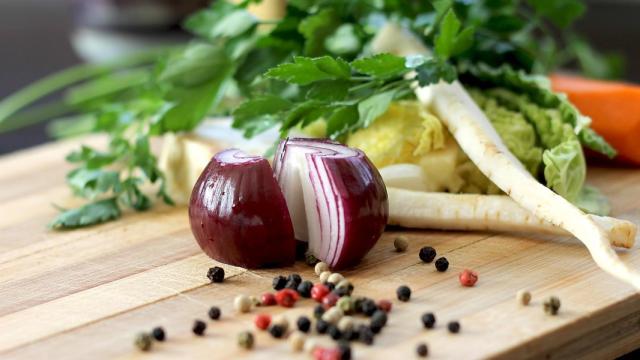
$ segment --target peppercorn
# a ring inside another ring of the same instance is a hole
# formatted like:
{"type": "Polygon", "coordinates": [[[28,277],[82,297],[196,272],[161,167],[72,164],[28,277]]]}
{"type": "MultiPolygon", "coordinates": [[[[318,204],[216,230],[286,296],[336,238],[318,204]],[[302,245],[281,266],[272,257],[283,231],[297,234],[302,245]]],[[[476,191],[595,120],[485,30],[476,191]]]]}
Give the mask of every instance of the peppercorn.
{"type": "Polygon", "coordinates": [[[340,288],[336,288],[331,292],[339,298],[349,295],[350,293],[348,289],[344,287],[340,288]]]}
{"type": "Polygon", "coordinates": [[[254,318],[254,323],[257,328],[262,330],[266,330],[269,326],[271,322],[271,316],[268,314],[259,314],[254,318]]]}
{"type": "Polygon", "coordinates": [[[324,272],[327,271],[329,271],[329,265],[324,262],[319,262],[315,265],[314,270],[315,274],[319,276],[324,272]]]}
{"type": "Polygon", "coordinates": [[[407,286],[403,285],[399,287],[398,287],[396,291],[397,296],[398,300],[405,302],[409,301],[411,297],[411,289],[407,286]]]}
{"type": "Polygon", "coordinates": [[[397,252],[403,252],[407,250],[408,246],[408,242],[406,237],[402,236],[399,236],[394,239],[394,244],[393,242],[394,247],[397,252]]]}
{"type": "Polygon", "coordinates": [[[279,325],[272,325],[269,329],[269,333],[275,338],[281,338],[284,334],[285,330],[284,330],[283,326],[279,325]]]}
{"type": "Polygon", "coordinates": [[[320,347],[318,346],[313,349],[312,354],[314,360],[339,360],[339,349],[335,348],[330,348],[320,347]]]}
{"type": "Polygon", "coordinates": [[[449,265],[449,264],[448,260],[444,257],[440,257],[440,258],[436,260],[435,265],[436,269],[440,272],[444,272],[448,269],[449,265]]]}
{"type": "Polygon", "coordinates": [[[212,306],[209,310],[208,314],[209,318],[213,320],[217,320],[220,318],[221,314],[221,312],[219,308],[215,306],[212,306]]]}
{"type": "Polygon", "coordinates": [[[295,283],[296,287],[302,282],[302,279],[300,275],[295,273],[291,273],[287,278],[288,283],[289,281],[295,283]]]}
{"type": "Polygon", "coordinates": [[[370,324],[369,327],[374,334],[378,334],[382,329],[382,328],[383,327],[378,324],[370,324]]]}
{"type": "Polygon", "coordinates": [[[426,263],[430,263],[433,261],[437,254],[436,250],[433,247],[427,246],[420,248],[419,255],[419,257],[422,261],[426,263]]]}
{"type": "Polygon", "coordinates": [[[353,329],[348,329],[344,331],[343,330],[343,334],[342,339],[346,341],[352,341],[357,339],[359,334],[357,330],[355,330],[352,328],[353,329]]]}
{"type": "Polygon", "coordinates": [[[275,296],[278,305],[289,308],[294,306],[296,301],[298,300],[298,296],[299,296],[297,292],[288,288],[286,288],[277,292],[275,296]]]}
{"type": "Polygon", "coordinates": [[[297,328],[301,331],[305,333],[306,333],[309,331],[311,324],[311,322],[309,318],[305,316],[300,316],[297,320],[297,328]]]}
{"type": "Polygon", "coordinates": [[[392,303],[388,300],[379,300],[377,304],[377,305],[379,309],[384,311],[387,313],[389,313],[392,309],[392,303]]]}
{"type": "Polygon", "coordinates": [[[543,305],[545,313],[549,314],[550,315],[557,315],[561,306],[561,303],[559,298],[555,296],[552,296],[545,300],[543,305]]]}
{"type": "Polygon", "coordinates": [[[326,321],[322,319],[318,319],[316,322],[316,329],[317,333],[321,334],[325,334],[327,331],[330,324],[326,321]]]}
{"type": "Polygon", "coordinates": [[[151,350],[152,346],[152,339],[150,335],[146,333],[140,333],[138,334],[137,334],[134,341],[134,345],[141,351],[145,352],[151,350]]]}
{"type": "Polygon", "coordinates": [[[424,328],[430,329],[434,328],[436,321],[435,315],[433,313],[427,312],[429,313],[424,313],[421,318],[424,328]]]}
{"type": "Polygon", "coordinates": [[[366,298],[361,302],[361,311],[364,315],[368,316],[372,316],[375,312],[378,309],[376,304],[372,299],[366,298]]]}
{"type": "Polygon", "coordinates": [[[337,301],[336,306],[342,310],[345,314],[349,314],[353,313],[354,309],[354,304],[350,296],[345,296],[343,297],[342,297],[337,301]]]}
{"type": "Polygon", "coordinates": [[[385,312],[381,310],[376,310],[372,316],[370,321],[371,325],[378,325],[382,328],[383,327],[387,324],[388,318],[386,312],[385,312]]]}
{"type": "Polygon", "coordinates": [[[365,344],[370,345],[372,345],[374,341],[374,334],[368,326],[364,325],[363,325],[359,327],[359,334],[358,339],[365,344]]]}
{"type": "Polygon", "coordinates": [[[309,253],[308,252],[305,256],[305,263],[309,266],[314,267],[318,262],[319,264],[319,259],[316,258],[313,254],[309,253]]]}
{"type": "Polygon", "coordinates": [[[252,303],[249,297],[245,295],[238,295],[234,300],[234,307],[237,312],[244,313],[249,312],[251,308],[252,304],[252,303]]]}
{"type": "Polygon", "coordinates": [[[301,296],[305,298],[310,298],[311,294],[311,290],[313,286],[313,285],[312,281],[306,280],[302,282],[299,285],[296,290],[300,295],[301,296]]]}
{"type": "Polygon", "coordinates": [[[353,292],[354,288],[354,287],[349,280],[345,279],[341,280],[336,286],[336,289],[345,289],[347,290],[349,295],[353,292]]]}
{"type": "Polygon", "coordinates": [[[220,283],[224,281],[225,272],[223,268],[216,266],[211,268],[210,268],[207,273],[207,277],[209,278],[212,283],[220,283]]]}
{"type": "Polygon", "coordinates": [[[152,330],[151,334],[154,339],[160,342],[162,342],[165,340],[166,336],[164,329],[161,327],[156,327],[152,330]]]}
{"type": "Polygon", "coordinates": [[[338,322],[337,326],[340,331],[344,332],[352,329],[354,325],[354,321],[353,317],[349,316],[343,316],[338,322]]]}
{"type": "Polygon", "coordinates": [[[200,320],[195,320],[193,325],[192,327],[192,331],[195,335],[202,336],[204,335],[205,331],[207,326],[206,323],[200,320]]]}
{"type": "Polygon", "coordinates": [[[322,302],[323,298],[328,294],[330,290],[325,285],[321,284],[316,284],[312,287],[311,292],[311,298],[312,298],[317,302],[322,302]]]}
{"type": "Polygon", "coordinates": [[[319,279],[322,284],[326,283],[328,279],[331,275],[332,274],[331,272],[327,270],[328,271],[324,271],[319,275],[319,279]]]}
{"type": "Polygon", "coordinates": [[[333,307],[337,302],[339,298],[334,292],[328,294],[323,298],[322,303],[326,310],[327,309],[333,307]]]}
{"type": "Polygon", "coordinates": [[[322,283],[329,289],[330,292],[334,290],[335,288],[335,284],[328,282],[324,282],[326,283],[322,283]]]}
{"type": "Polygon", "coordinates": [[[299,331],[296,331],[289,336],[289,341],[291,348],[294,352],[299,352],[303,350],[305,343],[306,337],[307,336],[299,331]]]}
{"type": "Polygon", "coordinates": [[[532,297],[530,292],[526,290],[519,290],[516,295],[517,300],[521,305],[526,306],[530,303],[532,297]]]}
{"type": "Polygon", "coordinates": [[[428,353],[428,348],[426,344],[424,343],[419,343],[416,349],[416,352],[419,357],[427,357],[428,353]]]}
{"type": "Polygon", "coordinates": [[[253,306],[255,307],[262,306],[261,300],[256,297],[257,296],[252,295],[248,297],[252,305],[253,306]]]}
{"type": "Polygon", "coordinates": [[[274,277],[272,283],[273,289],[276,290],[280,290],[284,288],[287,283],[287,279],[283,276],[281,275],[277,275],[279,276],[274,277]]]}
{"type": "Polygon", "coordinates": [[[288,318],[281,314],[273,317],[271,322],[272,326],[277,325],[281,326],[285,333],[287,331],[289,327],[289,323],[288,318]]]}
{"type": "Polygon", "coordinates": [[[340,281],[344,280],[344,278],[341,274],[337,273],[332,273],[328,278],[326,281],[332,284],[337,285],[340,281]]]}
{"type": "Polygon", "coordinates": [[[261,297],[260,303],[261,301],[262,306],[271,306],[276,304],[277,303],[276,300],[275,295],[271,293],[264,293],[261,297]]]}
{"type": "Polygon", "coordinates": [[[319,304],[314,307],[314,312],[313,314],[314,318],[318,319],[321,318],[325,311],[324,307],[320,304],[319,304]]]}
{"type": "Polygon", "coordinates": [[[342,333],[336,325],[329,325],[328,329],[328,333],[332,339],[337,340],[341,338],[342,337],[342,333]]]}
{"type": "Polygon", "coordinates": [[[254,344],[254,337],[252,333],[248,331],[243,331],[238,334],[237,340],[238,346],[244,349],[249,350],[253,348],[254,344]]]}
{"type": "Polygon", "coordinates": [[[350,360],[352,357],[352,353],[351,348],[348,343],[342,342],[341,341],[338,345],[339,355],[339,359],[342,360],[350,360]]]}
{"type": "Polygon", "coordinates": [[[344,315],[344,314],[341,309],[340,309],[336,307],[332,307],[325,312],[322,317],[322,320],[326,321],[332,324],[337,324],[337,323],[344,315]]]}
{"type": "Polygon", "coordinates": [[[478,274],[474,271],[467,269],[460,273],[459,278],[461,285],[468,287],[473,287],[477,281],[478,279],[478,274]]]}
{"type": "Polygon", "coordinates": [[[457,321],[452,321],[448,323],[447,327],[450,333],[456,334],[457,333],[460,331],[460,323],[457,321]]]}

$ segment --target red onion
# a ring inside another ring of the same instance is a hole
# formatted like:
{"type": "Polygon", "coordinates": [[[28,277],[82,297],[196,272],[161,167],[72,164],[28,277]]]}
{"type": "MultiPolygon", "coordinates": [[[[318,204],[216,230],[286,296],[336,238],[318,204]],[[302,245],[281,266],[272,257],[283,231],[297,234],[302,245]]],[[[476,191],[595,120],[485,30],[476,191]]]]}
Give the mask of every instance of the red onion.
{"type": "Polygon", "coordinates": [[[203,251],[212,258],[224,263],[250,268],[290,265],[294,261],[296,247],[291,220],[284,198],[267,160],[261,157],[250,156],[237,149],[231,149],[216,154],[207,166],[195,184],[190,200],[189,213],[192,232],[203,251]]]}
{"type": "Polygon", "coordinates": [[[363,152],[329,140],[309,139],[286,139],[278,147],[274,161],[274,170],[285,197],[292,218],[295,235],[298,240],[308,241],[310,251],[319,259],[337,269],[355,265],[375,244],[384,230],[388,215],[388,205],[386,189],[379,173],[363,152]]]}

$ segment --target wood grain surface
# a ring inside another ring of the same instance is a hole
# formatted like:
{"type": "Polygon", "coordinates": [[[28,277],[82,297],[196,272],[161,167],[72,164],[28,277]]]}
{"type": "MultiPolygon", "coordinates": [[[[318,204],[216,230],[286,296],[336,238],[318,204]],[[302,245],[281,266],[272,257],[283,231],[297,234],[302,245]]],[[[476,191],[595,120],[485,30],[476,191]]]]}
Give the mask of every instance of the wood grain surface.
{"type": "MultiPolygon", "coordinates": [[[[291,309],[273,307],[256,309],[249,314],[236,315],[231,305],[236,294],[258,295],[271,289],[272,276],[298,272],[305,278],[317,280],[311,269],[303,263],[284,269],[250,271],[223,265],[228,275],[224,284],[209,284],[206,274],[208,268],[217,264],[200,252],[190,232],[185,208],[158,207],[146,213],[128,213],[120,220],[92,228],[55,232],[45,227],[57,212],[51,204],[76,205],[63,181],[68,168],[63,159],[66,152],[79,144],[77,140],[47,145],[0,158],[0,358],[14,359],[183,358],[309,358],[308,353],[293,354],[286,342],[256,331],[256,348],[250,352],[236,348],[236,333],[253,328],[252,319],[257,312],[283,313],[293,322],[299,314],[311,314],[313,302],[304,299],[291,309]],[[155,346],[151,353],[139,353],[133,346],[134,335],[158,325],[164,326],[169,340],[155,346]],[[206,313],[211,304],[222,307],[222,320],[208,323],[207,336],[198,339],[189,332],[194,319],[207,319],[206,313]]],[[[640,297],[630,288],[605,274],[595,266],[585,248],[576,239],[525,234],[467,233],[391,229],[357,268],[342,273],[355,284],[355,294],[395,301],[388,325],[371,346],[353,345],[355,358],[413,358],[417,342],[426,341],[432,359],[517,358],[611,358],[640,347],[640,297]],[[452,264],[447,272],[438,274],[432,264],[422,264],[417,257],[419,247],[431,245],[452,264]],[[462,288],[456,277],[463,268],[472,268],[481,275],[475,288],[462,288]],[[557,294],[563,302],[557,317],[546,316],[541,308],[544,297],[557,294]],[[423,331],[419,319],[424,311],[434,311],[438,320],[436,330],[423,331]],[[531,306],[521,308],[514,299],[517,289],[529,288],[534,296],[531,306]],[[414,289],[411,301],[403,304],[395,300],[395,289],[403,283],[414,289]],[[408,237],[411,245],[406,253],[393,252],[393,238],[401,233],[408,237]],[[461,333],[453,336],[446,331],[446,322],[456,319],[463,325],[461,333]]],[[[591,168],[589,182],[600,187],[611,199],[615,215],[640,224],[640,170],[591,168]]],[[[636,249],[620,253],[625,262],[640,266],[640,254],[636,249]]]]}

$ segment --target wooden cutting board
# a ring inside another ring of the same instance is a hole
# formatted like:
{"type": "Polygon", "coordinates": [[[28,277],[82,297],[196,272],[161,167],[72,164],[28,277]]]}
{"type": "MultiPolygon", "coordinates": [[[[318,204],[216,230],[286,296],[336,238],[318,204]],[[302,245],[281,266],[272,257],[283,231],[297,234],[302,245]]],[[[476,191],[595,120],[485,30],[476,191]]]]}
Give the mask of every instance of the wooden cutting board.
{"type": "MultiPolygon", "coordinates": [[[[256,332],[256,348],[250,352],[237,349],[236,333],[253,328],[252,319],[258,312],[283,313],[293,322],[299,314],[310,314],[313,303],[309,300],[300,301],[294,309],[260,308],[249,314],[236,315],[231,306],[236,294],[258,295],[271,289],[272,276],[298,272],[305,278],[316,280],[312,270],[302,263],[286,269],[249,271],[224,265],[228,277],[223,284],[210,284],[205,276],[208,268],[217,264],[201,253],[190,233],[185,208],[159,207],[146,213],[128,214],[120,220],[91,228],[59,232],[47,230],[46,225],[57,212],[51,204],[70,205],[73,201],[63,181],[68,167],[63,160],[65,153],[79,144],[75,141],[50,144],[0,158],[0,358],[54,358],[58,359],[117,358],[303,358],[309,355],[292,353],[286,341],[273,340],[268,334],[256,332]],[[142,354],[133,347],[134,334],[159,325],[164,326],[169,340],[156,346],[151,353],[142,354]],[[198,339],[189,332],[194,319],[205,319],[209,306],[220,305],[223,315],[219,322],[208,321],[207,336],[198,339]]],[[[401,231],[389,231],[357,269],[343,272],[355,285],[355,294],[394,300],[389,322],[373,346],[353,345],[355,358],[413,358],[417,342],[428,342],[431,359],[495,358],[610,358],[640,347],[640,296],[631,288],[597,269],[584,247],[574,239],[547,236],[427,231],[402,231],[411,241],[407,253],[395,253],[391,242],[401,231]],[[417,257],[419,247],[431,245],[452,264],[446,273],[437,273],[432,264],[422,264],[417,257]],[[456,277],[464,267],[479,271],[480,279],[475,288],[462,288],[456,277]],[[557,317],[546,316],[541,308],[544,297],[557,294],[563,302],[557,317]],[[435,330],[423,331],[419,319],[422,312],[433,311],[439,319],[435,330]],[[534,296],[531,306],[521,307],[515,301],[516,290],[528,287],[534,296]],[[410,303],[395,301],[395,290],[402,283],[414,289],[410,303]],[[451,335],[446,331],[446,322],[456,319],[462,324],[461,334],[451,335]]],[[[614,215],[640,223],[640,170],[591,168],[589,181],[603,190],[613,202],[614,215]]],[[[620,252],[626,262],[640,267],[640,251],[620,252]]]]}

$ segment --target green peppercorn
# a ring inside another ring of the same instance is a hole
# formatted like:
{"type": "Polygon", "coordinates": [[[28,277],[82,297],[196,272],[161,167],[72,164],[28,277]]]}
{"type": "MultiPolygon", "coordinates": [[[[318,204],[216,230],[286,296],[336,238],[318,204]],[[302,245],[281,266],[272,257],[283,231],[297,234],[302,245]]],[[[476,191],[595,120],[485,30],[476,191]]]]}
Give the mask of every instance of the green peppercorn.
{"type": "Polygon", "coordinates": [[[199,320],[195,320],[192,329],[192,331],[195,335],[202,336],[204,335],[207,325],[203,321],[199,320]]]}
{"type": "Polygon", "coordinates": [[[557,315],[561,306],[561,303],[559,298],[555,296],[551,296],[546,300],[544,301],[543,305],[545,313],[549,314],[550,315],[557,315]]]}
{"type": "Polygon", "coordinates": [[[433,261],[437,254],[436,250],[433,247],[427,246],[423,247],[419,250],[419,257],[422,261],[426,263],[430,263],[433,261]]]}
{"type": "Polygon", "coordinates": [[[217,320],[219,319],[221,315],[221,311],[219,307],[215,306],[213,306],[209,309],[208,314],[209,318],[213,320],[217,320]]]}
{"type": "Polygon", "coordinates": [[[239,347],[249,350],[253,348],[254,344],[254,337],[252,333],[248,331],[243,331],[238,334],[237,342],[239,347]]]}
{"type": "Polygon", "coordinates": [[[164,341],[166,337],[166,335],[164,329],[161,327],[156,327],[152,330],[151,334],[154,339],[160,342],[164,341]]]}
{"type": "Polygon", "coordinates": [[[437,259],[435,263],[435,268],[436,266],[437,271],[441,272],[445,272],[448,268],[449,267],[449,263],[447,259],[444,257],[440,257],[442,258],[437,259]]]}
{"type": "Polygon", "coordinates": [[[424,313],[421,318],[424,328],[431,329],[435,326],[436,320],[435,316],[434,314],[429,312],[430,313],[424,313]]]}
{"type": "Polygon", "coordinates": [[[460,323],[457,321],[452,321],[448,323],[447,327],[450,333],[456,334],[457,333],[460,331],[460,323]]]}
{"type": "Polygon", "coordinates": [[[345,314],[349,314],[353,313],[354,309],[354,304],[352,299],[348,296],[344,296],[337,300],[336,306],[338,306],[345,314]]]}
{"type": "Polygon", "coordinates": [[[141,351],[150,351],[152,347],[152,338],[149,334],[145,333],[138,333],[135,338],[134,345],[141,351]]]}
{"type": "Polygon", "coordinates": [[[428,353],[428,348],[426,344],[424,343],[419,343],[416,349],[416,352],[419,357],[427,357],[428,353]]]}
{"type": "Polygon", "coordinates": [[[207,273],[207,277],[209,278],[212,283],[220,283],[224,281],[225,272],[223,268],[216,266],[211,268],[210,268],[207,273]]]}
{"type": "Polygon", "coordinates": [[[407,286],[403,285],[399,287],[398,287],[396,291],[398,300],[405,302],[409,301],[411,297],[411,289],[407,286]]]}
{"type": "Polygon", "coordinates": [[[408,246],[408,241],[406,237],[404,236],[399,236],[394,239],[394,247],[397,252],[404,252],[407,250],[408,246]]]}

